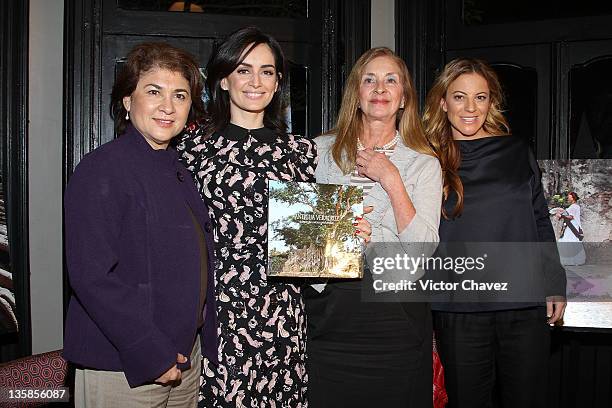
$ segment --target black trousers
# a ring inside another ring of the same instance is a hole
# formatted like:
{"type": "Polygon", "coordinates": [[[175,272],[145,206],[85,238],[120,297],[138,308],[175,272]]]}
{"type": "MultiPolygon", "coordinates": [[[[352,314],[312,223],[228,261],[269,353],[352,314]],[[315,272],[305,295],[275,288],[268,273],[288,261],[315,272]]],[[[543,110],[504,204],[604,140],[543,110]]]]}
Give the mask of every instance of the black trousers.
{"type": "Polygon", "coordinates": [[[550,329],[546,322],[545,307],[533,307],[528,309],[466,313],[434,312],[434,328],[438,349],[445,371],[445,382],[449,400],[447,408],[487,408],[491,407],[512,408],[545,408],[546,402],[550,345],[550,329]]]}

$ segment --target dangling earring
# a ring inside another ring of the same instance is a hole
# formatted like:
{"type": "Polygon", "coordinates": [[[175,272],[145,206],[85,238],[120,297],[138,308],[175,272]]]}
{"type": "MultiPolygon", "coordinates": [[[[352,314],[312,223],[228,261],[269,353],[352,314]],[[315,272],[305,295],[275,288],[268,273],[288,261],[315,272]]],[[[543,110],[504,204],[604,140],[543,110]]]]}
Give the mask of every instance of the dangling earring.
{"type": "Polygon", "coordinates": [[[126,113],[125,120],[129,120],[130,119],[129,116],[129,111],[126,111],[126,113]]]}

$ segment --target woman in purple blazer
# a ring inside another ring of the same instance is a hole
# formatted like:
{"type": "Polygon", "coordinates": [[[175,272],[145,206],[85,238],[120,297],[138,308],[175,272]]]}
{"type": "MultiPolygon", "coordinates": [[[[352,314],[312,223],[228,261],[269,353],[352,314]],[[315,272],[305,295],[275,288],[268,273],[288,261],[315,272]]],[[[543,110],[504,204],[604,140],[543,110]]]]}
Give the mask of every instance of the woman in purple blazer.
{"type": "Polygon", "coordinates": [[[66,321],[64,357],[76,365],[75,402],[77,406],[113,407],[196,406],[202,347],[204,355],[215,361],[217,357],[215,304],[213,270],[214,260],[210,218],[189,173],[179,162],[176,152],[168,147],[171,140],[183,130],[186,121],[202,114],[202,82],[195,59],[186,52],[162,43],[149,43],[137,46],[129,54],[125,65],[113,86],[111,110],[118,138],[98,148],[83,158],[71,178],[65,194],[65,230],[67,267],[73,291],[66,321]]]}

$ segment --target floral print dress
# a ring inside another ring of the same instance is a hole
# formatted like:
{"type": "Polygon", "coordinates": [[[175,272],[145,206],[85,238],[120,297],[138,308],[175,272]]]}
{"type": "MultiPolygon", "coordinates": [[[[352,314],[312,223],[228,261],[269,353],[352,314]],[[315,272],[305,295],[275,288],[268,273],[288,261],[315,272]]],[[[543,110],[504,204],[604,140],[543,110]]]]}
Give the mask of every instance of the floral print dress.
{"type": "Polygon", "coordinates": [[[178,147],[184,163],[193,174],[202,197],[208,207],[214,230],[216,263],[215,275],[219,328],[219,366],[204,358],[200,392],[200,407],[292,407],[307,407],[306,393],[307,383],[305,364],[306,325],[304,307],[298,281],[266,277],[267,243],[267,180],[313,181],[316,162],[316,147],[313,141],[290,135],[278,136],[268,128],[249,130],[230,124],[226,129],[206,139],[202,127],[189,128],[178,147]]]}

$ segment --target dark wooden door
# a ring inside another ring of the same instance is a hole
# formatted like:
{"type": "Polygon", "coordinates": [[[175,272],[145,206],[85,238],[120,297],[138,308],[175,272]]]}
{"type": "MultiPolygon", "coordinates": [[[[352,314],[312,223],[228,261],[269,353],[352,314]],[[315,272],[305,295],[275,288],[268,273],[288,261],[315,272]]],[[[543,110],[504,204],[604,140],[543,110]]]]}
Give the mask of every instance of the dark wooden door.
{"type": "Polygon", "coordinates": [[[562,133],[567,136],[561,139],[559,149],[568,159],[612,159],[612,78],[610,74],[612,70],[612,39],[603,40],[563,42],[560,46],[560,68],[559,93],[562,119],[562,133]]]}
{"type": "MultiPolygon", "coordinates": [[[[420,12],[398,16],[396,42],[413,70],[417,88],[429,89],[436,74],[449,60],[462,56],[482,58],[490,62],[498,72],[507,97],[506,112],[514,133],[528,139],[539,159],[592,158],[610,158],[612,153],[612,141],[607,120],[612,107],[612,78],[609,74],[612,62],[612,5],[608,2],[575,2],[563,0],[554,3],[517,0],[510,2],[494,2],[483,0],[414,0],[410,9],[420,12]],[[405,44],[410,44],[418,53],[410,53],[405,44]]],[[[396,0],[396,5],[402,10],[408,9],[401,0],[396,0]]]]}
{"type": "Polygon", "coordinates": [[[507,114],[514,132],[529,140],[539,159],[594,158],[610,158],[612,153],[612,141],[607,113],[612,111],[612,80],[607,73],[612,67],[612,6],[606,2],[581,2],[559,1],[552,7],[544,2],[535,3],[522,0],[508,3],[479,0],[446,0],[444,9],[445,19],[445,39],[443,52],[445,61],[460,56],[470,56],[482,58],[490,62],[498,72],[507,94],[507,114]]]}
{"type": "Polygon", "coordinates": [[[67,177],[83,154],[115,137],[109,111],[110,96],[115,77],[129,50],[138,43],[149,41],[163,41],[188,50],[196,57],[203,71],[215,43],[236,29],[249,25],[254,25],[271,34],[281,43],[289,62],[290,91],[287,96],[291,101],[290,117],[293,132],[310,136],[320,133],[322,129],[321,115],[323,99],[321,83],[323,67],[322,55],[322,1],[272,1],[265,5],[243,0],[218,2],[212,1],[191,1],[192,7],[199,6],[194,10],[211,10],[211,13],[201,12],[179,12],[167,11],[177,3],[160,0],[152,1],[103,0],[81,2],[82,9],[72,10],[72,36],[78,49],[74,54],[82,59],[72,61],[72,71],[68,75],[70,83],[74,85],[69,96],[69,118],[72,122],[67,136],[68,156],[67,177]],[[89,41],[89,48],[77,42],[79,27],[87,33],[84,39],[89,41]]]}

